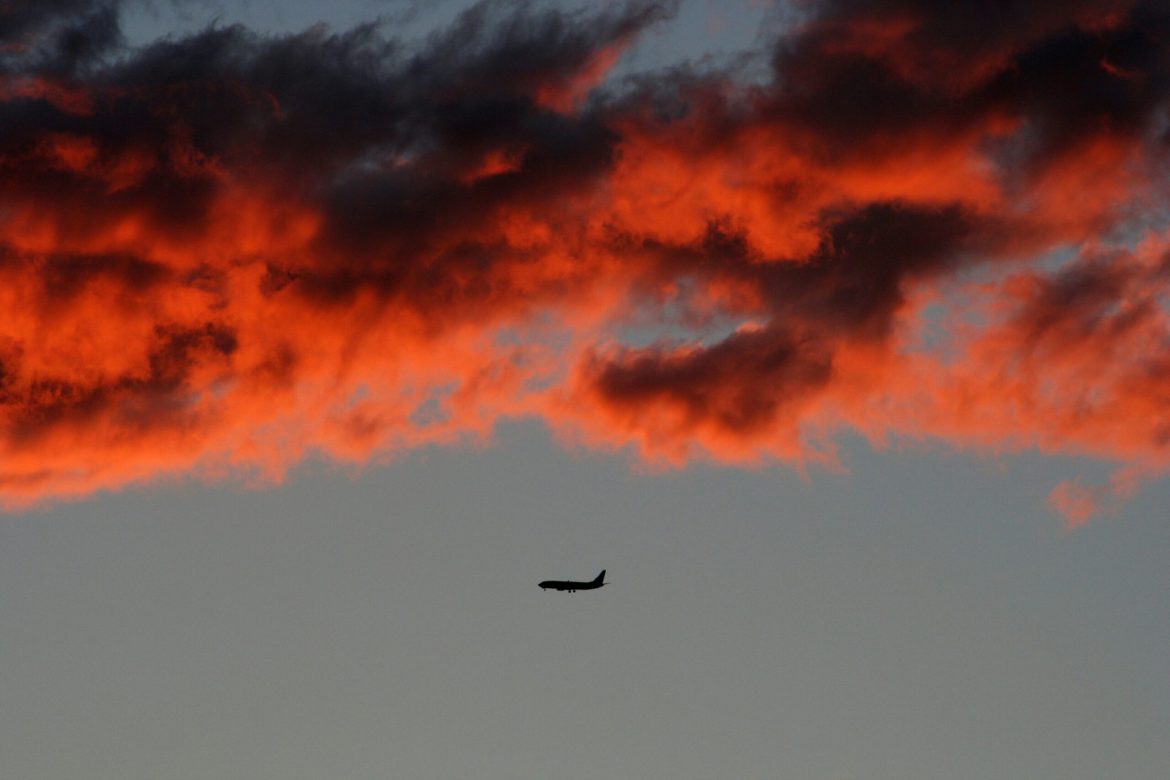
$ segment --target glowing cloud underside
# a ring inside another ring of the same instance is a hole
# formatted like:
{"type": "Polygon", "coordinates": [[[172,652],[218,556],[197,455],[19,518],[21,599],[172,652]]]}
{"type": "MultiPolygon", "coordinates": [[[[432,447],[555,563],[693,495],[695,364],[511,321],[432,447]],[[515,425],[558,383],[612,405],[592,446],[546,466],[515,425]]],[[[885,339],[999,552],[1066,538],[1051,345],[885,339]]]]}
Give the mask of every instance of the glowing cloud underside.
{"type": "MultiPolygon", "coordinates": [[[[572,15],[495,2],[475,8],[413,50],[374,27],[272,38],[224,26],[134,49],[122,45],[116,3],[62,0],[0,5],[0,402],[0,496],[10,504],[88,492],[166,474],[276,476],[310,452],[356,462],[419,445],[483,437],[501,417],[539,417],[565,438],[666,463],[831,460],[835,433],[938,438],[955,446],[1091,454],[1153,471],[1170,456],[1170,261],[1166,206],[1170,15],[1164,3],[1054,2],[980,5],[905,1],[815,3],[766,53],[771,79],[750,81],[733,70],[682,68],[608,80],[607,71],[648,26],[668,24],[672,9],[646,2],[572,15]]],[[[1065,489],[1053,501],[1085,518],[1091,504],[1065,489]]]]}

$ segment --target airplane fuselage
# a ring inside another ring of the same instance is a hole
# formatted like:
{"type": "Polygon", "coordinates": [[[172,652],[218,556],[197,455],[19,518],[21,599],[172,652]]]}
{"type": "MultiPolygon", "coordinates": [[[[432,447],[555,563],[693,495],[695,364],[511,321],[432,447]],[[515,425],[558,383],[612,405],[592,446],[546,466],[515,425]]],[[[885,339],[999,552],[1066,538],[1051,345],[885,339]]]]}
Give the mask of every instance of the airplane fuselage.
{"type": "Polygon", "coordinates": [[[540,583],[539,586],[543,589],[552,589],[572,592],[578,590],[586,590],[595,589],[601,587],[602,583],[569,581],[558,581],[548,580],[540,583]]]}

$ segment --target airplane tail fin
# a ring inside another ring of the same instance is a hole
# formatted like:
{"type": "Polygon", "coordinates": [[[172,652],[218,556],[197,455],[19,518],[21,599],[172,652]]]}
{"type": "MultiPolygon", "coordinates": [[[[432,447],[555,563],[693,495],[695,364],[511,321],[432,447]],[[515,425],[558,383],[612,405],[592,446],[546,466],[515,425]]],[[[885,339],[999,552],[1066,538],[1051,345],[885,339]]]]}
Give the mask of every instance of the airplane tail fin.
{"type": "Polygon", "coordinates": [[[594,582],[600,584],[604,584],[604,577],[606,573],[606,570],[602,570],[600,574],[595,578],[594,582]]]}

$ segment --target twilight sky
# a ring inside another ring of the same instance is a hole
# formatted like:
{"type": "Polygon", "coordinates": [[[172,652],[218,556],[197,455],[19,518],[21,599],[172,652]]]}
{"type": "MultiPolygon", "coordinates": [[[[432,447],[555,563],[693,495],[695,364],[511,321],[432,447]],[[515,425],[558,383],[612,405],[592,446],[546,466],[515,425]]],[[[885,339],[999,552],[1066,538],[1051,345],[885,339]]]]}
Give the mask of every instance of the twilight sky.
{"type": "Polygon", "coordinates": [[[0,775],[27,778],[779,778],[840,780],[1016,777],[1155,780],[1170,772],[1170,488],[1163,476],[1170,465],[1170,2],[941,3],[922,0],[767,3],[249,3],[44,0],[0,3],[0,617],[0,775]],[[539,579],[590,578],[604,567],[615,584],[595,593],[542,594],[539,579]]]}

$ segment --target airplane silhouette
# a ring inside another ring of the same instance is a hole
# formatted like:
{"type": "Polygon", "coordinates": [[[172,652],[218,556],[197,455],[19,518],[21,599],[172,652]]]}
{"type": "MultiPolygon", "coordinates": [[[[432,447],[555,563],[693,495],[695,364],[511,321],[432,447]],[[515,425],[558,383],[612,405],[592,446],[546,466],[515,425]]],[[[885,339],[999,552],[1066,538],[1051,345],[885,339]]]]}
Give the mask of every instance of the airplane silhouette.
{"type": "Polygon", "coordinates": [[[593,580],[589,582],[547,580],[539,583],[539,588],[544,589],[551,588],[560,591],[574,592],[579,589],[582,590],[589,590],[599,588],[608,583],[603,582],[606,571],[602,570],[600,574],[593,580]]]}

